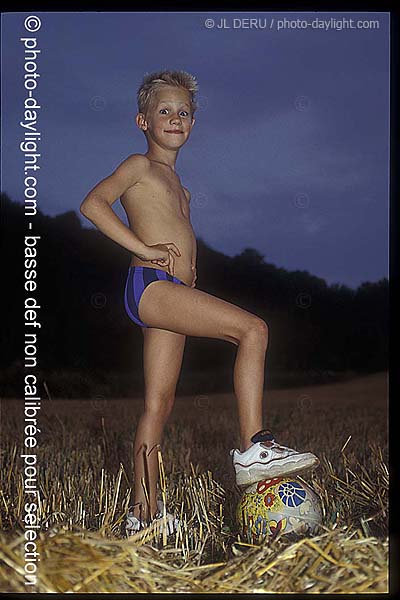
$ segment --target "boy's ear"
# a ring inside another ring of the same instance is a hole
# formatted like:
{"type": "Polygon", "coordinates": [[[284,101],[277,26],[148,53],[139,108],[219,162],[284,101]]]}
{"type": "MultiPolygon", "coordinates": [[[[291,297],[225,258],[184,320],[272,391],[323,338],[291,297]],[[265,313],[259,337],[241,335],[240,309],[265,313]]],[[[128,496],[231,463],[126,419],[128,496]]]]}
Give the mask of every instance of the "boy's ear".
{"type": "Polygon", "coordinates": [[[137,126],[144,131],[146,131],[147,127],[147,121],[146,121],[144,113],[138,113],[136,116],[135,121],[137,126]]]}
{"type": "Polygon", "coordinates": [[[194,117],[192,117],[191,127],[193,127],[193,126],[195,122],[196,121],[194,117]]]}

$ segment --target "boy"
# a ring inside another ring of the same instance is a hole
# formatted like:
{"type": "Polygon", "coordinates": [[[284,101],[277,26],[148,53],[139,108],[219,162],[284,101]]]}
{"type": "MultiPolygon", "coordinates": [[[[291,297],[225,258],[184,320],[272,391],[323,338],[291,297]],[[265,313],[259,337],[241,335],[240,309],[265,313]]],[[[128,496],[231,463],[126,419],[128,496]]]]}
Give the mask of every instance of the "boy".
{"type": "MultiPolygon", "coordinates": [[[[152,452],[161,442],[164,428],[172,408],[187,335],[223,339],[238,347],[234,368],[234,389],[238,404],[241,449],[231,450],[237,485],[247,485],[261,479],[296,473],[318,466],[318,458],[310,453],[300,453],[277,444],[269,431],[263,430],[262,409],[265,358],[268,342],[268,326],[262,319],[230,303],[195,288],[196,276],[196,240],[190,221],[190,192],[183,187],[175,170],[175,165],[179,151],[188,139],[195,122],[197,82],[193,76],[183,71],[162,71],[146,75],[138,92],[138,110],[135,123],[144,133],[149,148],[145,154],[132,154],[111,174],[93,188],[81,204],[80,211],[106,235],[127,249],[132,255],[125,286],[125,308],[132,321],[141,327],[144,338],[145,409],[139,421],[135,437],[135,505],[127,520],[127,534],[131,533],[147,525],[150,520],[159,518],[164,506],[156,498],[158,474],[157,452],[152,452]],[[119,197],[125,210],[130,226],[123,224],[110,207],[119,197]],[[142,481],[147,481],[148,503],[142,481]]],[[[168,533],[176,529],[178,521],[168,513],[167,520],[168,533]]]]}

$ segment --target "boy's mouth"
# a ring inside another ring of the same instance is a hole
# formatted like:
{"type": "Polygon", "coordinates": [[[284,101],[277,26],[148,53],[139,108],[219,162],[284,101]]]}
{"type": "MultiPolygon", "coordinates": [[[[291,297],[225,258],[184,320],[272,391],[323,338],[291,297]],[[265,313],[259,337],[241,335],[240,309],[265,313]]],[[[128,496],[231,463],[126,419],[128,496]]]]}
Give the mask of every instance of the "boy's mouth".
{"type": "Polygon", "coordinates": [[[183,131],[179,130],[165,130],[166,133],[179,134],[183,134],[183,131]]]}

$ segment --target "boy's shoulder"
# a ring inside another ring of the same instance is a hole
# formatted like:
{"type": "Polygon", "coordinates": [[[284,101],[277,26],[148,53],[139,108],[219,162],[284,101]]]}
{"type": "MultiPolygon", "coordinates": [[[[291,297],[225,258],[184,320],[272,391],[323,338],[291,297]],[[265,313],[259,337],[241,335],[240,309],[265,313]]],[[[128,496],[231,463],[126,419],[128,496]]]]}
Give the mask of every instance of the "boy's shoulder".
{"type": "Polygon", "coordinates": [[[137,167],[142,167],[147,168],[151,165],[151,161],[144,155],[139,153],[134,153],[130,155],[120,164],[124,164],[131,165],[137,167]]]}
{"type": "Polygon", "coordinates": [[[138,181],[140,179],[144,176],[146,176],[150,169],[151,165],[151,161],[145,156],[142,154],[136,153],[130,155],[119,164],[115,171],[115,175],[130,180],[138,181]]]}

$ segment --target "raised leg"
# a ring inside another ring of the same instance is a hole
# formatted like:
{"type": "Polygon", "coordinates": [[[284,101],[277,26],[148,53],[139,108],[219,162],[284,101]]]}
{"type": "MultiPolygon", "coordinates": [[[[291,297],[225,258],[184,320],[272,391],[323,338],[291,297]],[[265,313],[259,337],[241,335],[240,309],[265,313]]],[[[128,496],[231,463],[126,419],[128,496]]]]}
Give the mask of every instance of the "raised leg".
{"type": "Polygon", "coordinates": [[[224,339],[238,346],[234,369],[234,387],[238,405],[241,446],[241,450],[247,449],[251,444],[250,438],[255,433],[264,428],[262,421],[262,409],[265,357],[268,344],[268,327],[265,321],[257,316],[233,304],[200,290],[166,281],[158,281],[150,284],[143,293],[139,306],[139,316],[147,325],[184,335],[224,339]]]}
{"type": "Polygon", "coordinates": [[[261,327],[253,329],[243,336],[239,344],[236,357],[233,376],[235,394],[237,399],[240,434],[240,450],[244,452],[251,444],[251,437],[257,432],[264,428],[263,423],[263,396],[264,380],[265,360],[268,343],[268,334],[261,327]]]}

